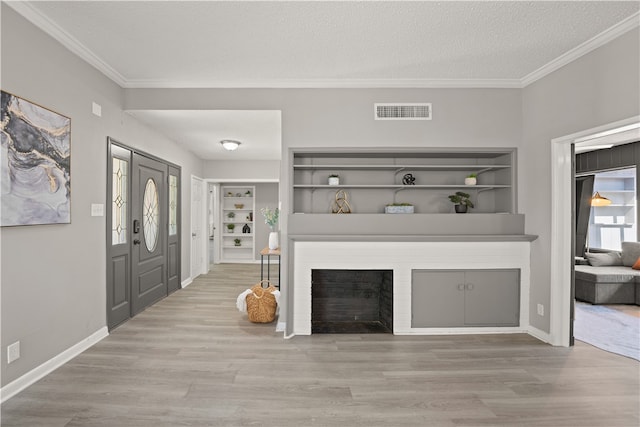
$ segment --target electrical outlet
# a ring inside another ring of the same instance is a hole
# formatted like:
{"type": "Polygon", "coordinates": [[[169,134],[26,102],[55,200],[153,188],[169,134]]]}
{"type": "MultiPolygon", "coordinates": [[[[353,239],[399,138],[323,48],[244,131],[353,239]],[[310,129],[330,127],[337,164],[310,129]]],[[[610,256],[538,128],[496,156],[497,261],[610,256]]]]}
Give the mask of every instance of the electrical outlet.
{"type": "Polygon", "coordinates": [[[16,360],[20,358],[20,341],[17,341],[7,347],[7,363],[11,363],[16,360]]]}
{"type": "Polygon", "coordinates": [[[540,316],[544,316],[544,305],[542,304],[537,304],[537,314],[540,316]]]}

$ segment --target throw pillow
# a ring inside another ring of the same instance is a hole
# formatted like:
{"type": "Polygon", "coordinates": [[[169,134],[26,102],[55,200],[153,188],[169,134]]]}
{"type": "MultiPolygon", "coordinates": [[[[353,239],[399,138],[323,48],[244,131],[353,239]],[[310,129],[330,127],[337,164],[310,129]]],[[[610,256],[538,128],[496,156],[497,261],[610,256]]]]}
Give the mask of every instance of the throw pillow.
{"type": "Polygon", "coordinates": [[[619,266],[623,265],[622,257],[620,252],[609,252],[607,253],[586,253],[585,256],[588,260],[590,265],[598,267],[601,266],[619,266]]]}
{"type": "Polygon", "coordinates": [[[623,265],[630,267],[635,263],[640,256],[640,242],[621,242],[622,251],[622,255],[623,265]]]}
{"type": "Polygon", "coordinates": [[[637,261],[636,261],[632,267],[632,269],[639,270],[640,270],[640,259],[639,257],[637,261]]]}

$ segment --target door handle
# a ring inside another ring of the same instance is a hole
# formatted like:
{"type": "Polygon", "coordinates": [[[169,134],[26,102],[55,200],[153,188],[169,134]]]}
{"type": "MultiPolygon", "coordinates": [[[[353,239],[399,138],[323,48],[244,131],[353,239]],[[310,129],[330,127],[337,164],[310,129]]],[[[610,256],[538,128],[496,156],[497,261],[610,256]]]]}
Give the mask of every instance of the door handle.
{"type": "Polygon", "coordinates": [[[192,237],[196,237],[197,234],[196,233],[192,233],[192,237]]]}
{"type": "Polygon", "coordinates": [[[133,221],[133,233],[135,234],[139,233],[140,229],[140,221],[136,219],[136,220],[133,221]]]}
{"type": "Polygon", "coordinates": [[[133,242],[134,245],[139,245],[141,243],[139,239],[134,239],[133,242]]]}

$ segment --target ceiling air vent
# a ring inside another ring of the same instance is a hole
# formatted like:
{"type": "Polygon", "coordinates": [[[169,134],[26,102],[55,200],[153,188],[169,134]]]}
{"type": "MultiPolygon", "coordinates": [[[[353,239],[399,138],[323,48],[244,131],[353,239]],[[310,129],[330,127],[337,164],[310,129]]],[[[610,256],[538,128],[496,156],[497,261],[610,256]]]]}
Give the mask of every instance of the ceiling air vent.
{"type": "Polygon", "coordinates": [[[405,103],[401,104],[397,103],[374,103],[375,116],[375,120],[431,120],[432,116],[432,107],[431,103],[405,103]]]}

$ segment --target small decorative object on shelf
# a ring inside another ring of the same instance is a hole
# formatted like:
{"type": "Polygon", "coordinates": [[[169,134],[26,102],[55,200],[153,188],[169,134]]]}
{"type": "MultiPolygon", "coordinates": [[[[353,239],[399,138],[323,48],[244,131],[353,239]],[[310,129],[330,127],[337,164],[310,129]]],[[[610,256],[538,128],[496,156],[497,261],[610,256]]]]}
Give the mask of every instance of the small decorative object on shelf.
{"type": "Polygon", "coordinates": [[[385,213],[390,214],[410,214],[414,213],[414,206],[409,203],[394,203],[392,204],[387,204],[385,207],[385,213]]]}
{"type": "Polygon", "coordinates": [[[328,177],[328,185],[336,186],[339,185],[339,175],[335,174],[333,174],[328,177]]]}
{"type": "Polygon", "coordinates": [[[235,218],[235,213],[233,212],[229,212],[227,215],[228,218],[231,219],[235,218]]]}
{"type": "Polygon", "coordinates": [[[477,174],[475,173],[471,173],[466,177],[464,181],[465,185],[472,186],[477,184],[477,174]]]}
{"type": "Polygon", "coordinates": [[[247,190],[245,193],[245,197],[251,197],[252,194],[250,190],[247,190]]]}
{"type": "Polygon", "coordinates": [[[252,221],[253,221],[253,212],[249,212],[249,219],[247,220],[252,221]]]}
{"type": "Polygon", "coordinates": [[[336,193],[332,208],[332,213],[337,214],[347,214],[351,213],[351,208],[348,202],[347,198],[347,194],[344,190],[340,190],[336,192],[336,193]]]}
{"type": "Polygon", "coordinates": [[[227,224],[227,227],[228,233],[234,233],[235,225],[236,224],[227,224]]]}
{"type": "Polygon", "coordinates": [[[268,245],[271,250],[277,249],[279,246],[278,236],[278,232],[274,230],[278,221],[279,215],[279,210],[280,209],[276,208],[272,211],[269,207],[265,207],[260,210],[265,219],[265,223],[270,227],[271,231],[269,235],[268,245]]]}
{"type": "Polygon", "coordinates": [[[410,173],[404,175],[402,181],[403,185],[415,185],[415,182],[416,178],[410,173]]]}
{"type": "Polygon", "coordinates": [[[244,204],[234,204],[234,207],[237,209],[242,209],[244,208],[244,204]]]}
{"type": "Polygon", "coordinates": [[[241,246],[241,240],[239,238],[235,238],[237,239],[234,239],[234,246],[241,246]]]}
{"type": "Polygon", "coordinates": [[[233,193],[231,192],[227,192],[226,198],[227,197],[233,197],[233,193]]]}
{"type": "Polygon", "coordinates": [[[243,226],[242,233],[245,234],[251,233],[251,229],[249,225],[247,224],[246,224],[243,226]]]}
{"type": "Polygon", "coordinates": [[[474,206],[470,199],[470,195],[463,192],[459,191],[454,194],[448,196],[451,202],[455,204],[455,213],[466,213],[469,208],[473,208],[474,206]]]}

